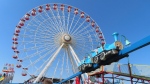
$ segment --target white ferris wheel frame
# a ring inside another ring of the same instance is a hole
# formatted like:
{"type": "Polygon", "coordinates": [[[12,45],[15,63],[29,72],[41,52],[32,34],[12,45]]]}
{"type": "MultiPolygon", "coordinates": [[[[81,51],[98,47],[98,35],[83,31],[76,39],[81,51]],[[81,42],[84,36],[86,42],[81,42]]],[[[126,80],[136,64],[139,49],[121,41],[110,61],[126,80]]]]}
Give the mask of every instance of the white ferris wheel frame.
{"type": "MultiPolygon", "coordinates": [[[[40,47],[45,47],[45,45],[39,46],[37,44],[35,41],[35,39],[40,39],[40,37],[38,38],[34,38],[34,40],[29,42],[24,40],[26,32],[30,31],[31,32],[35,32],[35,35],[32,36],[37,36],[36,35],[37,32],[38,34],[38,30],[40,30],[42,35],[43,34],[46,32],[42,32],[43,31],[38,28],[42,27],[43,28],[49,26],[54,29],[49,29],[49,30],[45,28],[47,31],[48,32],[53,32],[52,36],[53,34],[54,36],[57,32],[61,32],[61,33],[66,32],[71,35],[74,36],[75,39],[80,39],[77,37],[87,38],[84,36],[76,36],[78,35],[85,30],[86,30],[88,31],[83,34],[84,35],[88,33],[90,38],[92,38],[89,32],[93,31],[93,29],[88,30],[86,28],[90,26],[92,24],[90,23],[82,28],[82,29],[80,28],[84,23],[85,25],[86,19],[82,21],[83,22],[79,24],[80,19],[81,21],[80,15],[79,17],[76,21],[76,23],[74,23],[75,19],[76,15],[74,13],[72,20],[70,21],[71,12],[68,12],[68,16],[66,18],[64,14],[66,8],[66,11],[68,6],[69,7],[70,5],[63,4],[67,7],[64,7],[64,11],[62,13],[62,17],[60,14],[59,9],[55,10],[57,11],[57,15],[55,16],[52,7],[50,9],[51,13],[53,17],[49,17],[48,14],[44,8],[43,11],[43,12],[50,18],[45,20],[41,13],[40,15],[37,10],[37,14],[36,16],[32,16],[32,19],[28,22],[27,27],[24,28],[24,35],[22,40],[23,40],[22,44],[26,42],[27,43],[32,43],[35,42],[35,45],[33,48],[32,46],[29,50],[36,49],[35,47],[36,46],[38,46],[40,48],[40,47]],[[29,26],[32,25],[34,26],[34,24],[39,24],[36,31],[33,29],[28,29],[29,26]],[[43,20],[43,22],[40,22],[40,20],[36,19],[36,17],[40,17],[41,20],[43,20]],[[65,27],[66,25],[66,29],[64,29],[61,27],[65,27]],[[48,23],[45,25],[43,25],[43,23],[48,23]],[[33,20],[34,22],[34,23],[32,22],[33,20]],[[78,25],[78,27],[75,26],[78,25]],[[54,31],[58,31],[56,32],[54,31]],[[62,18],[64,19],[61,19],[62,18]],[[74,24],[74,27],[73,25],[74,24]]],[[[39,75],[38,76],[34,82],[38,82],[42,77],[50,66],[55,59],[58,54],[63,47],[64,45],[63,41],[61,45],[60,46],[58,40],[57,40],[56,45],[50,44],[54,46],[53,50],[52,50],[48,52],[44,55],[38,58],[36,61],[32,62],[29,58],[33,57],[40,53],[42,53],[46,51],[46,49],[39,52],[39,51],[33,54],[29,55],[25,56],[27,57],[22,58],[22,60],[30,60],[31,64],[26,67],[29,67],[34,65],[38,62],[48,55],[48,54],[54,52],[52,51],[58,47],[59,47],[54,54],[45,61],[40,67],[41,68],[34,67],[38,70],[34,73],[37,73],[46,63],[46,65],[39,75]]],[[[73,45],[69,44],[67,50],[68,58],[70,59],[72,67],[73,72],[75,73],[75,69],[74,65],[76,65],[76,66],[80,63],[80,59],[79,58],[75,52],[74,48],[73,50],[73,45]],[[73,62],[74,60],[75,64],[73,62]]],[[[100,32],[103,38],[101,39],[100,40],[105,42],[103,33],[102,32],[100,28],[97,29],[100,31],[100,32]]],[[[19,37],[15,35],[16,34],[20,34],[18,33],[14,33],[13,39],[19,37]]],[[[78,14],[82,12],[83,12],[82,10],[78,9],[78,14]]],[[[13,47],[18,47],[18,44],[13,44],[13,47]]],[[[95,32],[95,36],[98,37],[98,34],[99,32],[95,32]]],[[[30,35],[26,35],[27,37],[31,38],[33,37],[30,35]]],[[[90,15],[88,15],[84,12],[84,17],[90,15]]],[[[90,16],[90,22],[95,20],[93,20],[90,16]]],[[[16,27],[15,32],[20,28],[16,27]]],[[[61,38],[57,36],[55,39],[60,39],[61,38]]],[[[97,26],[99,27],[95,21],[95,26],[97,26]]],[[[74,9],[76,9],[76,7],[71,6],[74,9]]],[[[25,48],[25,44],[24,47],[24,51],[26,51],[25,48]]],[[[42,7],[45,7],[45,5],[42,5],[42,7]]],[[[38,7],[37,7],[33,9],[38,9],[38,7]]],[[[77,44],[75,45],[80,45],[81,47],[81,44],[77,44]]],[[[45,35],[44,39],[47,38],[45,35]]],[[[92,48],[93,46],[95,44],[92,44],[92,48]]],[[[16,41],[14,40],[14,42],[18,42],[16,41]]],[[[58,2],[57,5],[58,3],[60,7],[60,5],[58,2]]],[[[32,9],[31,11],[28,12],[32,12],[32,9]]],[[[19,21],[18,26],[20,23],[19,21]]],[[[29,72],[26,73],[30,74],[29,72]]],[[[54,3],[50,4],[53,5],[53,4],[54,3]]],[[[17,54],[16,51],[15,54],[17,54]]],[[[73,41],[72,44],[74,43],[73,41]]],[[[82,77],[84,78],[83,75],[82,77]]],[[[24,16],[23,17],[24,19],[24,16]]],[[[56,73],[56,70],[55,71],[56,73]]]]}

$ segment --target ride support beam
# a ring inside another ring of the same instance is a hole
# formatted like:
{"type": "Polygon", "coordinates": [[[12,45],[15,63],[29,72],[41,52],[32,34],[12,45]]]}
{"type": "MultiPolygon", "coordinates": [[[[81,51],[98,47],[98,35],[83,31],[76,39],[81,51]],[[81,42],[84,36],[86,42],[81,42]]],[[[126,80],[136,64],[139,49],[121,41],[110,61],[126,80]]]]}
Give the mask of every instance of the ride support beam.
{"type": "Polygon", "coordinates": [[[76,76],[80,76],[83,72],[77,72],[77,73],[71,76],[66,79],[65,79],[58,83],[59,84],[60,84],[67,81],[68,80],[69,80],[76,77],[76,76]]]}
{"type": "Polygon", "coordinates": [[[131,84],[133,84],[133,80],[131,79],[133,79],[132,74],[130,63],[128,63],[128,69],[130,76],[131,84]]]}
{"type": "Polygon", "coordinates": [[[113,84],[114,84],[114,74],[112,74],[113,82],[113,84]]]}
{"type": "Polygon", "coordinates": [[[102,83],[104,84],[105,79],[104,78],[104,72],[102,75],[102,83]]]}
{"type": "Polygon", "coordinates": [[[125,48],[119,52],[119,56],[125,55],[137,50],[150,44],[150,35],[138,41],[130,46],[126,48],[125,48]]]}

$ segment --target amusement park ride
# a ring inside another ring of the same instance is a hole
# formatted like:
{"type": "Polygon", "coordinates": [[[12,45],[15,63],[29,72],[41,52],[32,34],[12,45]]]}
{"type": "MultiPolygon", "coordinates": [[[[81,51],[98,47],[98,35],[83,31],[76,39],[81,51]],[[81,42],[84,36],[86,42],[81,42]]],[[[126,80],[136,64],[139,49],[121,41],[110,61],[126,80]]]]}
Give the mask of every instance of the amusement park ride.
{"type": "Polygon", "coordinates": [[[14,64],[10,64],[6,63],[3,68],[2,70],[3,74],[0,74],[0,84],[2,84],[11,83],[13,79],[14,73],[15,72],[14,69],[14,64]]]}
{"type": "MultiPolygon", "coordinates": [[[[39,82],[41,78],[46,76],[46,74],[48,71],[54,60],[59,60],[55,64],[55,69],[53,69],[55,75],[58,67],[63,67],[62,68],[59,75],[62,75],[64,70],[64,65],[68,66],[67,67],[66,73],[69,73],[69,65],[70,65],[74,74],[74,75],[71,76],[59,82],[59,84],[63,83],[73,78],[78,77],[84,80],[84,75],[82,74],[86,73],[85,75],[87,78],[87,73],[94,71],[103,65],[108,65],[130,55],[128,54],[134,51],[150,44],[150,36],[147,37],[125,48],[124,47],[122,43],[118,38],[118,34],[117,32],[113,33],[113,36],[115,40],[112,44],[106,44],[104,36],[100,28],[97,24],[91,17],[81,10],[75,7],[69,5],[63,4],[47,4],[35,8],[30,11],[23,16],[23,17],[17,25],[15,29],[15,32],[13,36],[13,44],[12,48],[14,52],[13,58],[17,60],[17,64],[16,66],[17,68],[21,68],[23,69],[22,74],[22,76],[27,76],[28,73],[33,79],[35,77],[34,83],[39,82]],[[60,66],[58,66],[59,62],[60,58],[61,58],[62,62],[60,66]],[[90,53],[85,57],[85,53],[90,53]],[[31,75],[31,67],[34,72],[33,71],[31,75]],[[59,58],[57,59],[57,55],[59,55],[59,58]],[[66,58],[66,62],[64,61],[66,58]],[[70,60],[70,64],[69,62],[68,60],[70,60]]],[[[131,43],[124,37],[126,36],[121,36],[125,38],[126,45],[128,45],[131,43]]]]}

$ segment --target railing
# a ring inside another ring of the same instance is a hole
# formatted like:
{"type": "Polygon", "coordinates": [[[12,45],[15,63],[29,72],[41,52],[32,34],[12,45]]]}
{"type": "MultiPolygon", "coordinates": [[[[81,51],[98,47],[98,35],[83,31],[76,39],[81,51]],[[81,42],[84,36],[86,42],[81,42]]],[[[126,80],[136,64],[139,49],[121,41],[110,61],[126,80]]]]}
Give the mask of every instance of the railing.
{"type": "Polygon", "coordinates": [[[118,72],[123,73],[130,74],[129,71],[130,73],[129,69],[129,65],[131,69],[131,75],[135,75],[140,76],[150,77],[150,66],[149,65],[145,65],[131,64],[123,64],[113,63],[110,65],[104,66],[104,71],[109,72],[118,72]]]}

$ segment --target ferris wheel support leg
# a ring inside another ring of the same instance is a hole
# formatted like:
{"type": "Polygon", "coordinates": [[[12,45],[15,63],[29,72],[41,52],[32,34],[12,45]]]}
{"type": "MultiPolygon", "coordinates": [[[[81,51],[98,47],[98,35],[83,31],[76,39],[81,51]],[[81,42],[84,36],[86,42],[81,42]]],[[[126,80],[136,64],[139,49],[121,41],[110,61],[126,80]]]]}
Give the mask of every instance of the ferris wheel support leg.
{"type": "Polygon", "coordinates": [[[80,63],[80,61],[78,57],[71,46],[69,44],[69,47],[72,53],[75,57],[76,58],[78,63],[80,63]]]}
{"type": "Polygon", "coordinates": [[[74,74],[76,72],[75,67],[76,65],[77,67],[77,62],[75,60],[76,64],[75,66],[75,62],[74,64],[73,59],[69,52],[68,47],[67,50],[68,53],[67,53],[72,65],[72,69],[74,74]]]}
{"type": "MultiPolygon", "coordinates": [[[[73,57],[74,55],[77,60],[79,64],[80,62],[80,61],[78,57],[72,47],[69,45],[69,47],[71,51],[71,52],[73,55],[73,57]]],[[[84,75],[81,75],[82,79],[84,80],[85,79],[84,77],[85,74],[85,76],[87,80],[88,76],[86,72],[84,75]]]]}
{"type": "Polygon", "coordinates": [[[50,60],[41,72],[38,76],[34,82],[35,83],[39,81],[42,77],[43,75],[47,70],[53,61],[56,57],[59,52],[64,44],[64,42],[57,50],[54,54],[50,60]]]}
{"type": "Polygon", "coordinates": [[[77,60],[71,50],[72,57],[70,58],[74,57],[73,58],[75,62],[77,66],[79,62],[77,60]]]}
{"type": "MultiPolygon", "coordinates": [[[[71,58],[74,59],[75,62],[76,62],[76,66],[78,65],[79,61],[76,60],[79,59],[78,57],[75,57],[75,53],[72,52],[75,51],[73,49],[71,50],[72,57],[70,56],[71,58]],[[73,58],[72,58],[73,57],[73,58]]],[[[82,78],[83,81],[85,79],[83,74],[82,75],[80,75],[80,78],[82,78]]],[[[77,55],[76,55],[77,56],[77,55]]]]}

